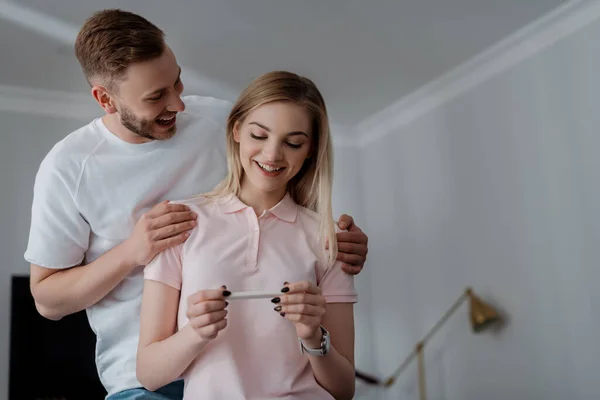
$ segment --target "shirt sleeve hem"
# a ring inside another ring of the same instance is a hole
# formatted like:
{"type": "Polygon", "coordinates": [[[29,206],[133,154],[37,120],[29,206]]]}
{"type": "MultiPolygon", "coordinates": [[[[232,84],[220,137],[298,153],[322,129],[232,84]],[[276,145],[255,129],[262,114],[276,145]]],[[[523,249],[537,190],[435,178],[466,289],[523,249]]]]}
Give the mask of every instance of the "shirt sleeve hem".
{"type": "Polygon", "coordinates": [[[149,274],[144,277],[145,280],[150,280],[164,284],[173,288],[179,291],[181,290],[181,283],[177,281],[169,279],[165,279],[158,277],[153,276],[149,274]]]}
{"type": "Polygon", "coordinates": [[[324,296],[326,303],[357,303],[358,299],[358,295],[328,295],[324,296]]]}
{"type": "Polygon", "coordinates": [[[31,264],[34,264],[44,268],[60,270],[62,269],[66,269],[78,266],[83,262],[84,258],[83,256],[78,262],[72,263],[66,263],[62,264],[60,263],[46,262],[38,260],[34,257],[30,256],[29,254],[25,254],[24,259],[31,264]]]}

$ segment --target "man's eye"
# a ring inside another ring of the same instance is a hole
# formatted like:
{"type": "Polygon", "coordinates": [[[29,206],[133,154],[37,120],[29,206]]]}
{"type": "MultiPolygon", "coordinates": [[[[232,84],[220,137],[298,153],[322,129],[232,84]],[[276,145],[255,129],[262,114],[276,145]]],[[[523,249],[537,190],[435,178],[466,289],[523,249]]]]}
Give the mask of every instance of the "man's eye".
{"type": "Polygon", "coordinates": [[[162,97],[162,93],[158,95],[150,98],[148,98],[148,100],[155,101],[160,100],[162,97]]]}

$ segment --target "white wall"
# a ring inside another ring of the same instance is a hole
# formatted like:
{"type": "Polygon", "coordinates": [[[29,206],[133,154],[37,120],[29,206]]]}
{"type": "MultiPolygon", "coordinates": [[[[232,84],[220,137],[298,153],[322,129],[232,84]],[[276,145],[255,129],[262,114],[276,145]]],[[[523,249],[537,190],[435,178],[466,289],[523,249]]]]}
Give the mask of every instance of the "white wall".
{"type": "Polygon", "coordinates": [[[63,118],[39,117],[23,114],[0,112],[0,227],[0,252],[2,259],[0,266],[0,400],[8,399],[8,382],[11,288],[11,275],[16,274],[29,274],[29,266],[23,257],[27,243],[30,219],[30,211],[34,178],[41,160],[54,144],[68,133],[80,126],[80,122],[63,118]]]}
{"type": "MultiPolygon", "coordinates": [[[[429,399],[452,400],[532,400],[597,399],[600,393],[600,346],[598,342],[600,331],[600,155],[600,21],[583,29],[385,137],[362,148],[363,218],[370,237],[369,274],[373,325],[374,372],[385,377],[395,369],[417,340],[432,326],[467,285],[509,316],[503,330],[478,336],[470,334],[465,305],[427,348],[426,368],[429,399]]],[[[418,399],[414,364],[401,381],[387,392],[386,398],[418,399]]]]}

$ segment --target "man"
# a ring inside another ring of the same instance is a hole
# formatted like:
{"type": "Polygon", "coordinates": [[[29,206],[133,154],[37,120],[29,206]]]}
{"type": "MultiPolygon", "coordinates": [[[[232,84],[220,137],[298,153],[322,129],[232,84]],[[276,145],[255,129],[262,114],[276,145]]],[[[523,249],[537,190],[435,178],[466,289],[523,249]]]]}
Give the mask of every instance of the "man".
{"type": "MultiPolygon", "coordinates": [[[[183,87],[178,64],[160,29],[138,15],[118,10],[106,10],[95,14],[84,24],[76,40],[75,52],[90,85],[92,95],[105,112],[104,116],[72,133],[55,145],[42,162],[36,177],[29,242],[25,257],[31,264],[31,289],[38,311],[47,318],[54,319],[85,309],[92,328],[97,336],[96,359],[99,376],[111,399],[178,399],[183,395],[180,380],[154,392],[145,391],[137,381],[135,368],[144,266],[160,251],[184,241],[197,222],[194,214],[185,206],[170,204],[169,200],[182,199],[212,189],[225,175],[224,131],[225,115],[231,105],[223,101],[198,97],[181,98],[183,87]]],[[[338,234],[339,256],[347,273],[357,274],[364,264],[367,251],[367,238],[348,216],[342,216],[339,227],[350,231],[338,234]]]]}

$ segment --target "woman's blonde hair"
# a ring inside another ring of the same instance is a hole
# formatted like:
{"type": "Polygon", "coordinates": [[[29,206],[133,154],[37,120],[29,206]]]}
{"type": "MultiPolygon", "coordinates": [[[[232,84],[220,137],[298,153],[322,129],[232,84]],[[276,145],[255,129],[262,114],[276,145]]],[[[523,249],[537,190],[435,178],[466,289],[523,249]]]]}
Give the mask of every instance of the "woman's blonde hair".
{"type": "Polygon", "coordinates": [[[337,256],[337,244],[335,227],[332,212],[331,199],[333,172],[333,158],[327,111],[324,99],[314,83],[310,79],[285,71],[273,71],[257,78],[242,92],[230,112],[227,123],[227,143],[228,173],[225,179],[211,192],[206,195],[210,200],[231,194],[239,197],[243,173],[239,144],[234,139],[234,129],[238,123],[242,123],[251,111],[264,104],[276,101],[288,101],[306,107],[312,119],[311,151],[300,171],[288,183],[288,192],[297,204],[317,213],[319,218],[319,237],[324,244],[326,239],[329,244],[329,260],[332,264],[337,256]]]}

